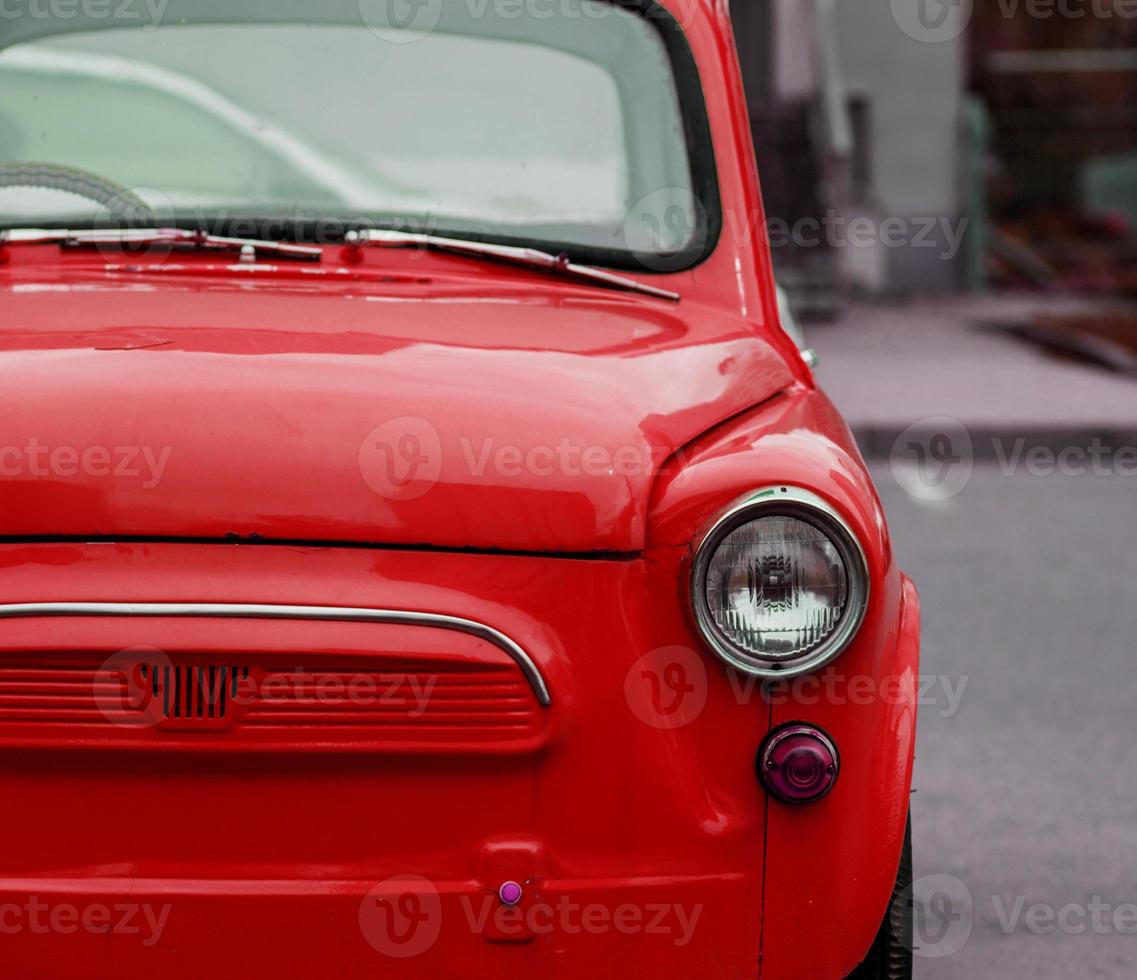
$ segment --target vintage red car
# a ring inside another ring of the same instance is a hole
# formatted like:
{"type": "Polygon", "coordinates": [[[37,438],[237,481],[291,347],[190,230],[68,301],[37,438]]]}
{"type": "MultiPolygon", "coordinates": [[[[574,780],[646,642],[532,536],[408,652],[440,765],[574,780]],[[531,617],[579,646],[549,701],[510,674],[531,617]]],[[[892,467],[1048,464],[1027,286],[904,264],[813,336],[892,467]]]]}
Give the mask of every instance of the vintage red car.
{"type": "Polygon", "coordinates": [[[5,376],[0,464],[0,783],[4,797],[0,938],[6,977],[221,977],[898,978],[910,975],[909,806],[918,672],[918,595],[896,566],[879,500],[851,435],[780,323],[749,128],[726,0],[322,0],[317,4],[239,0],[36,1],[0,18],[0,339],[5,376]]]}

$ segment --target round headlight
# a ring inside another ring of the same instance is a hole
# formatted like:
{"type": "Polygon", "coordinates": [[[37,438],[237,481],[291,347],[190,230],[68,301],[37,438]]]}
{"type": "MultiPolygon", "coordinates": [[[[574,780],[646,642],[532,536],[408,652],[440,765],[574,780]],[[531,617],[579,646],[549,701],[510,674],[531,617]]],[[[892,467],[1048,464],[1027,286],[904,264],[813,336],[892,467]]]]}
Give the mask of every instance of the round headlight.
{"type": "Polygon", "coordinates": [[[865,556],[853,533],[833,508],[809,491],[788,487],[759,490],[734,506],[709,529],[697,546],[692,569],[691,596],[695,620],[712,649],[726,661],[746,673],[765,678],[787,678],[814,670],[835,658],[851,641],[862,621],[867,604],[869,584],[865,556]]]}

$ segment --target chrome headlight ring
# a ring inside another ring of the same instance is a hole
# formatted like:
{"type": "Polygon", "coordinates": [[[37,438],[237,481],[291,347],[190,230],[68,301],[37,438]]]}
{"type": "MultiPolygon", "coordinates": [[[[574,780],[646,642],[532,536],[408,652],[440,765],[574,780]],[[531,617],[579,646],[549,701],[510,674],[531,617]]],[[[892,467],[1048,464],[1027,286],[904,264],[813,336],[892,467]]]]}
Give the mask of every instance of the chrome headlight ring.
{"type": "Polygon", "coordinates": [[[748,494],[721,514],[695,542],[690,570],[690,600],[692,615],[705,641],[720,658],[743,673],[768,680],[787,679],[814,671],[831,662],[847,648],[862,625],[868,604],[870,586],[867,564],[863,549],[849,525],[835,509],[814,493],[798,487],[780,485],[760,489],[748,494]],[[728,536],[744,525],[767,517],[787,517],[805,523],[823,534],[832,545],[844,566],[848,591],[846,606],[833,630],[816,644],[805,650],[789,654],[759,653],[742,647],[727,636],[714,620],[707,598],[707,572],[718,548],[728,536]]]}

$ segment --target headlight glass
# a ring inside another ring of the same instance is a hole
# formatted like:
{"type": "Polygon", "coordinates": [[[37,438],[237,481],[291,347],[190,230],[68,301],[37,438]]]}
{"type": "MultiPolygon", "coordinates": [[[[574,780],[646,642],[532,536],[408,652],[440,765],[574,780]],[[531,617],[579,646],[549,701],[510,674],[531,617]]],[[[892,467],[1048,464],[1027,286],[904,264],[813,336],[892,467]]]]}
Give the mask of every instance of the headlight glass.
{"type": "Polygon", "coordinates": [[[836,546],[821,530],[796,518],[778,516],[755,519],[731,532],[715,550],[708,567],[706,586],[707,604],[716,627],[731,641],[746,651],[777,657],[791,657],[816,646],[833,634],[849,605],[848,574],[836,546]]]}
{"type": "Polygon", "coordinates": [[[731,510],[705,537],[696,555],[691,593],[697,622],[713,648],[736,667],[759,676],[786,677],[815,669],[841,652],[861,624],[868,593],[867,571],[861,548],[842,519],[818,497],[803,490],[780,488],[756,493],[731,510]]]}

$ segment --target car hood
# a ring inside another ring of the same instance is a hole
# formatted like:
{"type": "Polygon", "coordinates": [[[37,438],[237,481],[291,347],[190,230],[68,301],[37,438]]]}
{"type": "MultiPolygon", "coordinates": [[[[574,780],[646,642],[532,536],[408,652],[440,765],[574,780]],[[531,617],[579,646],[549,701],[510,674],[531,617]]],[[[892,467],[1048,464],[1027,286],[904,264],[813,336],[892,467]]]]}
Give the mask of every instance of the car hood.
{"type": "Polygon", "coordinates": [[[691,439],[794,383],[786,362],[741,319],[690,304],[676,306],[634,297],[593,298],[567,290],[555,295],[373,294],[364,289],[177,284],[140,280],[10,285],[0,288],[3,430],[0,440],[0,535],[100,538],[251,538],[569,553],[636,551],[643,546],[649,494],[660,466],[691,439]]]}

